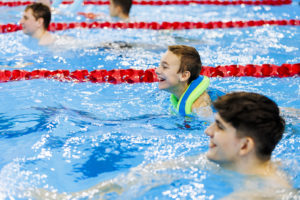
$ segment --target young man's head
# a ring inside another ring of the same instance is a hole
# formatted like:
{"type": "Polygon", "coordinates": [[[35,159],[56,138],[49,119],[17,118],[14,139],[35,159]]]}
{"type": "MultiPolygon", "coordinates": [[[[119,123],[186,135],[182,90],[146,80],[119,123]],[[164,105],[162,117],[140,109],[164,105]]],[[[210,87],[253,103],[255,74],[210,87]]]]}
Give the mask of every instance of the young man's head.
{"type": "Polygon", "coordinates": [[[192,47],[183,45],[172,45],[174,46],[169,46],[167,52],[162,56],[161,62],[159,66],[156,70],[159,80],[159,88],[167,90],[171,92],[180,84],[189,84],[199,76],[202,66],[200,56],[196,49],[192,47]]]}
{"type": "Polygon", "coordinates": [[[51,12],[48,6],[45,5],[41,3],[34,3],[32,4],[27,6],[25,9],[22,19],[20,20],[23,30],[24,33],[33,36],[37,30],[47,30],[51,20],[51,12]]]}
{"type": "Polygon", "coordinates": [[[113,17],[117,17],[124,18],[124,19],[129,17],[130,10],[132,5],[132,0],[110,0],[110,3],[109,7],[110,11],[110,15],[113,17]]]}
{"type": "Polygon", "coordinates": [[[218,98],[213,104],[217,112],[215,121],[211,126],[206,129],[205,133],[211,138],[208,152],[207,153],[208,158],[222,164],[231,164],[236,162],[241,158],[253,153],[256,159],[262,162],[270,160],[271,154],[275,147],[282,137],[285,126],[285,120],[280,115],[279,107],[270,99],[260,94],[244,92],[233,92],[218,98]]]}

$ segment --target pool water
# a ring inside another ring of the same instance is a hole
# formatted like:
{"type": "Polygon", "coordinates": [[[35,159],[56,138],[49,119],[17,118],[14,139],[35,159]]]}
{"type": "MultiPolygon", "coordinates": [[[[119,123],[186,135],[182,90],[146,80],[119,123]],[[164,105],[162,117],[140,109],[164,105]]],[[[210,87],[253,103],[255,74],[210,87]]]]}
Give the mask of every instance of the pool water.
{"type": "MultiPolygon", "coordinates": [[[[205,153],[208,148],[208,138],[203,132],[212,120],[196,117],[189,120],[170,112],[169,94],[159,90],[156,83],[122,84],[117,85],[109,84],[62,82],[54,80],[39,79],[37,80],[0,83],[0,199],[28,199],[31,195],[28,191],[38,188],[60,193],[73,193],[90,188],[101,182],[111,181],[119,184],[124,190],[122,194],[112,193],[104,194],[103,198],[110,199],[219,199],[231,193],[243,180],[242,176],[222,170],[214,164],[207,161],[204,157],[199,160],[200,165],[189,159],[196,155],[205,153]],[[183,159],[188,167],[180,168],[147,168],[150,164],[183,159]],[[130,184],[131,177],[135,184],[130,184]]],[[[4,34],[0,34],[0,61],[1,69],[13,70],[20,63],[28,63],[23,69],[30,71],[43,68],[48,70],[65,69],[72,71],[79,69],[86,69],[90,71],[97,69],[147,69],[156,67],[168,45],[183,44],[194,46],[200,53],[203,65],[210,66],[233,64],[269,64],[300,63],[300,26],[264,26],[238,29],[186,30],[175,31],[92,29],[77,29],[54,32],[59,35],[66,35],[72,38],[58,48],[37,47],[31,39],[19,32],[4,34]],[[132,48],[105,48],[104,43],[121,41],[132,44],[132,48]]],[[[283,138],[273,153],[273,159],[282,161],[282,169],[289,175],[294,188],[300,188],[299,169],[300,116],[299,111],[293,112],[286,108],[300,109],[300,77],[278,78],[266,78],[240,77],[238,78],[211,78],[211,87],[225,92],[238,91],[245,91],[262,93],[275,100],[282,109],[287,125],[283,138]]],[[[215,6],[211,5],[169,6],[133,6],[132,17],[138,21],[218,21],[270,19],[299,19],[300,7],[296,0],[291,5],[277,6],[215,6]]],[[[23,7],[0,7],[0,24],[17,23],[22,14],[23,7]]],[[[56,14],[52,17],[54,22],[85,21],[83,16],[56,14]]],[[[108,14],[108,6],[83,6],[80,11],[108,14]]],[[[300,194],[286,194],[285,199],[298,199],[300,194]]],[[[63,13],[68,9],[67,4],[60,7],[63,13]]],[[[89,192],[91,198],[101,198],[89,192]]]]}

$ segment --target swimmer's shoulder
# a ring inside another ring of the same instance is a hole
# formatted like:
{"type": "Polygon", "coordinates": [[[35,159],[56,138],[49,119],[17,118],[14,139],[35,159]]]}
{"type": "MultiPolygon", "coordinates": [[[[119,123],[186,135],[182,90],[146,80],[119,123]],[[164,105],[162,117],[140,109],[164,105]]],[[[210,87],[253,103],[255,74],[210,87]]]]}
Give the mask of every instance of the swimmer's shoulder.
{"type": "Polygon", "coordinates": [[[205,92],[203,92],[193,104],[192,108],[196,108],[210,106],[211,104],[211,100],[209,95],[206,90],[205,92]]]}
{"type": "Polygon", "coordinates": [[[193,103],[192,108],[192,112],[198,115],[199,116],[206,117],[210,117],[214,114],[213,113],[211,106],[211,99],[208,93],[205,91],[204,93],[200,95],[198,99],[193,103]]]}
{"type": "Polygon", "coordinates": [[[46,46],[51,45],[55,43],[57,39],[57,36],[47,31],[43,37],[39,40],[39,45],[46,46]]]}

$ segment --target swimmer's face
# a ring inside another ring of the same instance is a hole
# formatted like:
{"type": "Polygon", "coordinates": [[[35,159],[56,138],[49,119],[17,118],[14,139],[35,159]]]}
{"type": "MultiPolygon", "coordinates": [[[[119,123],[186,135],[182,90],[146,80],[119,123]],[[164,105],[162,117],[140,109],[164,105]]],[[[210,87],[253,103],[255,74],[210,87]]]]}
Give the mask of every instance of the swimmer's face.
{"type": "Polygon", "coordinates": [[[178,86],[182,81],[182,73],[178,73],[180,66],[180,58],[176,55],[170,51],[169,50],[162,56],[160,64],[158,68],[156,68],[156,73],[158,77],[159,83],[159,89],[166,90],[172,93],[174,93],[174,92],[178,86]]]}
{"type": "Polygon", "coordinates": [[[109,9],[111,18],[112,17],[117,17],[119,14],[119,6],[116,5],[113,1],[114,0],[110,0],[109,9]]]}
{"type": "Polygon", "coordinates": [[[28,35],[33,36],[37,30],[43,27],[43,20],[42,18],[36,19],[35,18],[33,15],[32,9],[29,9],[25,11],[22,18],[21,17],[20,23],[22,26],[23,32],[28,35]]]}
{"type": "Polygon", "coordinates": [[[209,149],[207,153],[207,158],[220,164],[228,164],[230,165],[235,163],[243,154],[243,147],[246,137],[240,137],[242,138],[237,137],[237,130],[229,123],[223,120],[221,116],[217,113],[215,117],[215,122],[208,127],[204,133],[210,137],[209,149]]]}

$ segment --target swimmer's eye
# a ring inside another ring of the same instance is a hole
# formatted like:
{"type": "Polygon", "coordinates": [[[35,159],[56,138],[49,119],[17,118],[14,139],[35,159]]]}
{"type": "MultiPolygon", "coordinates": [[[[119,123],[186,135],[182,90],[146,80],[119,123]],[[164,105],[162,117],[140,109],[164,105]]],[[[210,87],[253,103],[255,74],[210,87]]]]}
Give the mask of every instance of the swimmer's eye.
{"type": "Polygon", "coordinates": [[[223,127],[219,126],[220,125],[217,125],[218,129],[223,130],[223,127]]]}
{"type": "Polygon", "coordinates": [[[164,61],[160,63],[160,67],[162,67],[164,69],[168,69],[169,68],[168,64],[164,61]]]}
{"type": "Polygon", "coordinates": [[[159,65],[164,69],[168,69],[168,66],[167,66],[163,64],[159,65]]]}
{"type": "Polygon", "coordinates": [[[223,130],[225,129],[223,125],[218,121],[215,122],[218,128],[218,129],[223,130]]]}

